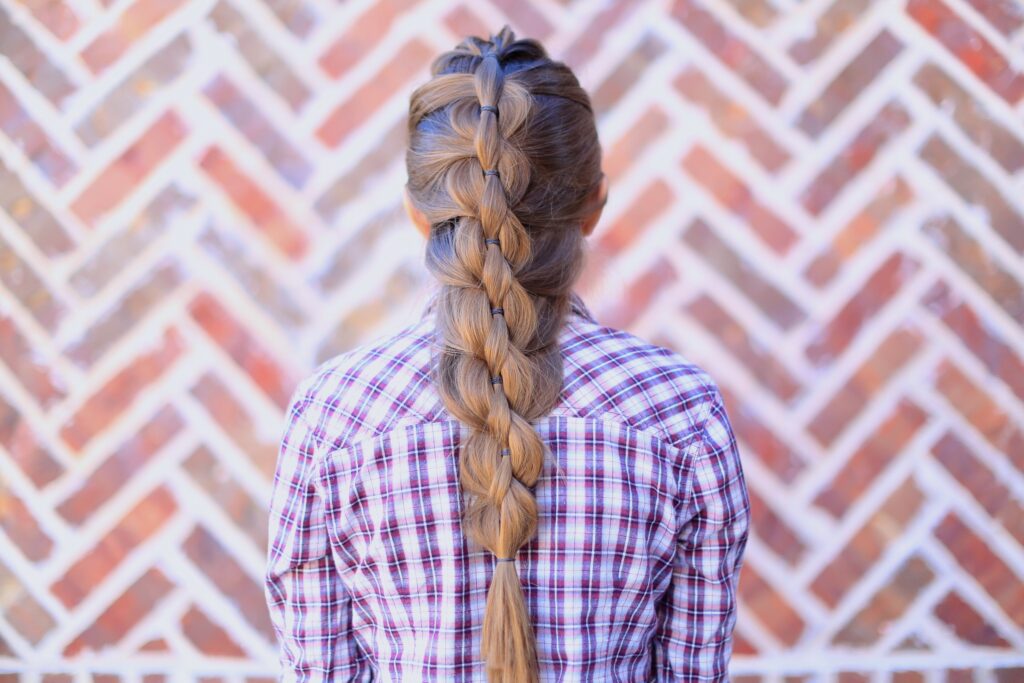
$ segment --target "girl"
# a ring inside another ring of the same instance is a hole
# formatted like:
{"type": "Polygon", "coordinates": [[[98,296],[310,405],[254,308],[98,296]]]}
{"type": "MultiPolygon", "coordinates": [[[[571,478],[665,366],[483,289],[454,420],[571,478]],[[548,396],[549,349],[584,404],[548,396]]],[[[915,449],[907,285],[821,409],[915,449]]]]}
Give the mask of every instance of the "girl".
{"type": "Polygon", "coordinates": [[[321,681],[725,681],[736,614],[736,585],[748,532],[749,504],[737,446],[717,385],[705,371],[671,351],[599,323],[572,288],[583,266],[585,238],[592,233],[608,195],[590,97],[565,65],[551,59],[537,41],[516,39],[507,26],[488,40],[472,37],[432,62],[432,78],[413,93],[410,106],[405,203],[411,221],[427,239],[426,266],[439,284],[420,318],[396,334],[346,352],[321,365],[294,393],[281,447],[271,509],[266,595],[281,645],[282,680],[321,681]]]}

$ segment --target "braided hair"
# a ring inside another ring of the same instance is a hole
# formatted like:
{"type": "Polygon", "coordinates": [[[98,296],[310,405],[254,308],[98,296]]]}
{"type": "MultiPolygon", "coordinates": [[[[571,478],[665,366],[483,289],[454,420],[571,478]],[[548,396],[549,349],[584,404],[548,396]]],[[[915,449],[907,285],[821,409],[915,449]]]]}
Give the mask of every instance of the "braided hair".
{"type": "Polygon", "coordinates": [[[470,430],[460,449],[459,476],[464,502],[463,528],[468,539],[497,556],[482,625],[481,655],[492,683],[518,683],[538,680],[536,641],[514,560],[517,551],[537,534],[539,513],[533,491],[550,453],[532,424],[553,409],[562,391],[563,367],[557,336],[570,310],[572,287],[584,265],[583,221],[594,209],[594,193],[601,181],[601,152],[589,97],[567,66],[551,59],[537,40],[518,39],[507,26],[487,40],[472,36],[431,62],[431,79],[416,89],[410,100],[407,163],[409,198],[430,224],[425,264],[440,283],[436,305],[437,354],[434,369],[439,393],[448,411],[470,430]]]}

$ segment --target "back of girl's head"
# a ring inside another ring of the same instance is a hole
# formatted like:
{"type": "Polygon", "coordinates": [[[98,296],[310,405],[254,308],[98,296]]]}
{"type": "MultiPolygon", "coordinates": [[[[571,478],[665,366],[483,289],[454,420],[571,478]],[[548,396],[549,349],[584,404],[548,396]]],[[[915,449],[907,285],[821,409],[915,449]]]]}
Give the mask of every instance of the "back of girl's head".
{"type": "MultiPolygon", "coordinates": [[[[407,164],[409,199],[430,224],[425,263],[440,285],[435,316],[438,338],[435,381],[447,409],[469,429],[459,453],[459,477],[465,501],[463,527],[467,537],[499,558],[512,558],[538,531],[538,511],[533,491],[549,453],[532,424],[554,408],[562,389],[562,357],[556,340],[569,312],[573,285],[582,270],[585,252],[582,224],[595,210],[601,177],[601,152],[589,97],[567,66],[551,59],[537,40],[516,39],[507,26],[487,40],[471,36],[431,63],[432,78],[414,91],[410,104],[407,164]]],[[[481,654],[492,682],[513,683],[538,680],[534,634],[514,562],[496,558],[482,629],[481,654]]]]}

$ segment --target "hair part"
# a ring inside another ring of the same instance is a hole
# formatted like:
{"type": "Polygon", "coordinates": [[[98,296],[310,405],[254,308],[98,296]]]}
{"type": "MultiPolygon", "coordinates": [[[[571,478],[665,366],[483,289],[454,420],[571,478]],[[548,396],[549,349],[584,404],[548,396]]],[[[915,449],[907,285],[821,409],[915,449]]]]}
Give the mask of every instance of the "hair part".
{"type": "MultiPolygon", "coordinates": [[[[559,400],[564,373],[557,337],[570,310],[572,289],[585,263],[583,222],[594,209],[594,193],[601,180],[601,153],[590,99],[566,64],[552,60],[537,40],[518,39],[507,26],[487,40],[472,36],[431,62],[431,79],[413,92],[409,112],[409,142],[406,158],[409,198],[430,224],[425,265],[440,283],[436,314],[438,338],[435,377],[445,408],[470,430],[460,450],[459,481],[465,502],[463,528],[468,538],[500,558],[511,557],[538,532],[538,509],[533,491],[550,453],[531,423],[547,414],[559,400]]],[[[539,680],[535,637],[514,562],[498,561],[488,592],[480,651],[492,683],[525,683],[539,680]]]]}

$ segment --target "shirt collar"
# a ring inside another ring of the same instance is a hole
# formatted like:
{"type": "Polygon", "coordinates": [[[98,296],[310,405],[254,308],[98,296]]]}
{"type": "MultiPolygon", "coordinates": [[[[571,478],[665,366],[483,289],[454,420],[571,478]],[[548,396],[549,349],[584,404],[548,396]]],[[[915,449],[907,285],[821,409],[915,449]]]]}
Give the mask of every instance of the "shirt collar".
{"type": "MultiPolygon", "coordinates": [[[[592,313],[578,293],[574,291],[570,293],[570,314],[579,316],[588,321],[596,324],[597,321],[592,313]]],[[[424,319],[433,313],[440,289],[435,289],[428,300],[421,315],[421,319],[424,319]]]]}

